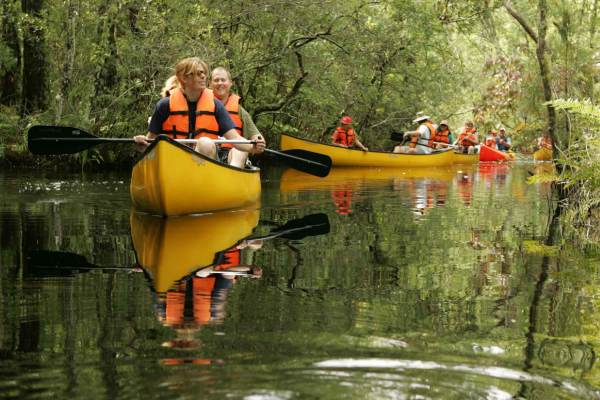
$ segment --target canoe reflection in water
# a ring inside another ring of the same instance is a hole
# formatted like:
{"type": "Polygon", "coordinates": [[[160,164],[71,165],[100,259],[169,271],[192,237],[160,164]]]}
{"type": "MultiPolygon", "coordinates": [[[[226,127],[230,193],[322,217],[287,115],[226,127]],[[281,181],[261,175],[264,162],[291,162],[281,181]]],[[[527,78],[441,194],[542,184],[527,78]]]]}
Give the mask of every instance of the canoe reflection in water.
{"type": "Polygon", "coordinates": [[[165,347],[194,348],[200,346],[194,334],[205,324],[218,324],[224,321],[227,295],[239,277],[261,278],[263,268],[243,261],[252,259],[252,251],[260,250],[265,240],[273,239],[296,240],[329,232],[329,222],[326,214],[314,214],[290,221],[263,236],[248,236],[259,223],[259,210],[241,210],[232,212],[222,212],[206,215],[175,218],[158,218],[144,214],[132,213],[131,220],[132,237],[138,263],[148,273],[157,296],[156,308],[159,321],[177,332],[177,339],[163,343],[165,347]]]}
{"type": "Polygon", "coordinates": [[[448,186],[454,177],[453,169],[431,168],[375,168],[341,167],[339,168],[332,168],[328,176],[323,178],[316,178],[291,169],[285,170],[281,176],[280,183],[280,190],[283,194],[286,201],[296,198],[303,192],[320,191],[329,191],[337,214],[347,216],[353,213],[352,201],[357,199],[363,191],[381,187],[387,188],[391,186],[393,190],[409,195],[412,209],[417,218],[428,212],[432,208],[445,206],[447,199],[448,186]]]}

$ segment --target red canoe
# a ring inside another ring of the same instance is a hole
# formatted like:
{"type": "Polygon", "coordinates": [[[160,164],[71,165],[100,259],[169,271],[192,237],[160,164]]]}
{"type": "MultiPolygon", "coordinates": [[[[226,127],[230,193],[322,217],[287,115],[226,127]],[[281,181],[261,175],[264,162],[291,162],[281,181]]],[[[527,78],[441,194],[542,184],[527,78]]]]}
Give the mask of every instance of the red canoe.
{"type": "Polygon", "coordinates": [[[498,162],[511,161],[514,159],[514,155],[491,148],[482,144],[480,147],[479,158],[480,162],[498,162]]]}

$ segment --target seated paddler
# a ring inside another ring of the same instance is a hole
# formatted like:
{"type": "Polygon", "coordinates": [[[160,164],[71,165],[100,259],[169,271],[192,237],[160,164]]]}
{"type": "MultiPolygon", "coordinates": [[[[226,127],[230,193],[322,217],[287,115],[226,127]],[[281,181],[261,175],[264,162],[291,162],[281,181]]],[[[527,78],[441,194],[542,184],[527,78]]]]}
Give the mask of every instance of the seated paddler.
{"type": "MultiPolygon", "coordinates": [[[[260,141],[264,142],[263,136],[254,123],[250,115],[241,104],[241,97],[231,91],[233,83],[230,72],[223,67],[217,67],[212,72],[210,78],[210,88],[213,92],[215,97],[222,102],[229,114],[235,124],[235,128],[240,135],[253,141],[260,141]]],[[[228,163],[235,165],[244,165],[249,153],[236,150],[232,148],[228,155],[228,163]]],[[[222,145],[220,151],[226,151],[231,148],[231,145],[222,145]]]]}
{"type": "Polygon", "coordinates": [[[362,144],[352,126],[353,121],[350,116],[343,116],[340,120],[340,125],[336,129],[333,134],[331,140],[332,144],[339,147],[350,148],[356,147],[360,149],[365,152],[367,152],[368,148],[362,144]]]}
{"type": "MultiPolygon", "coordinates": [[[[208,65],[198,57],[192,57],[181,60],[175,67],[175,74],[178,86],[169,91],[169,95],[159,100],[151,118],[147,134],[134,136],[135,142],[144,147],[150,144],[150,140],[160,134],[164,134],[174,139],[197,139],[195,150],[204,155],[223,162],[228,162],[228,153],[219,151],[213,140],[220,139],[243,141],[248,143],[237,143],[232,146],[239,151],[251,154],[259,154],[263,152],[266,144],[262,137],[254,143],[244,138],[239,134],[233,121],[225,107],[206,86],[207,82],[208,65]]],[[[229,164],[242,168],[244,163],[237,164],[238,158],[232,158],[229,164]]]]}
{"type": "Polygon", "coordinates": [[[412,122],[418,125],[417,129],[413,131],[404,132],[404,137],[405,141],[411,141],[406,145],[402,144],[395,146],[393,152],[396,153],[419,154],[430,154],[432,151],[434,138],[437,130],[429,116],[420,114],[412,122]]]}

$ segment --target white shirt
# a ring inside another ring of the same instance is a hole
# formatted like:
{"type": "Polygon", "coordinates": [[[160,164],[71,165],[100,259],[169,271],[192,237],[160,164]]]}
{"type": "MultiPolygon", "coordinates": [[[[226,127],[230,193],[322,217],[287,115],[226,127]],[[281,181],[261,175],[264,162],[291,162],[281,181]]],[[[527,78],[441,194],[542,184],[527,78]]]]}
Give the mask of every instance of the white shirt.
{"type": "Polygon", "coordinates": [[[432,151],[431,147],[429,147],[429,141],[431,138],[431,133],[427,125],[421,124],[417,130],[419,133],[419,139],[417,143],[418,147],[420,153],[426,154],[430,154],[432,151]]]}

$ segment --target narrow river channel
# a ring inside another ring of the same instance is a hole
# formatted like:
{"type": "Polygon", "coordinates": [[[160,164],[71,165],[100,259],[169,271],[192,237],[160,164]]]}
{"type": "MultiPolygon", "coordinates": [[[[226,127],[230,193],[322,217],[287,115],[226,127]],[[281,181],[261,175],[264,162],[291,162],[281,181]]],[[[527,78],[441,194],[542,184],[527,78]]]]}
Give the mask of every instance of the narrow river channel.
{"type": "Polygon", "coordinates": [[[404,398],[477,399],[543,399],[600,398],[600,371],[597,363],[600,287],[598,255],[585,254],[567,243],[561,251],[544,245],[552,203],[549,184],[526,182],[531,175],[548,171],[544,164],[518,163],[457,166],[447,169],[335,169],[324,179],[289,170],[269,170],[263,176],[262,202],[243,210],[190,217],[158,219],[130,210],[129,174],[66,174],[59,172],[0,172],[0,398],[163,399],[229,398],[264,399],[400,399],[404,398]],[[229,264],[241,265],[234,274],[221,267],[229,264]]]}

